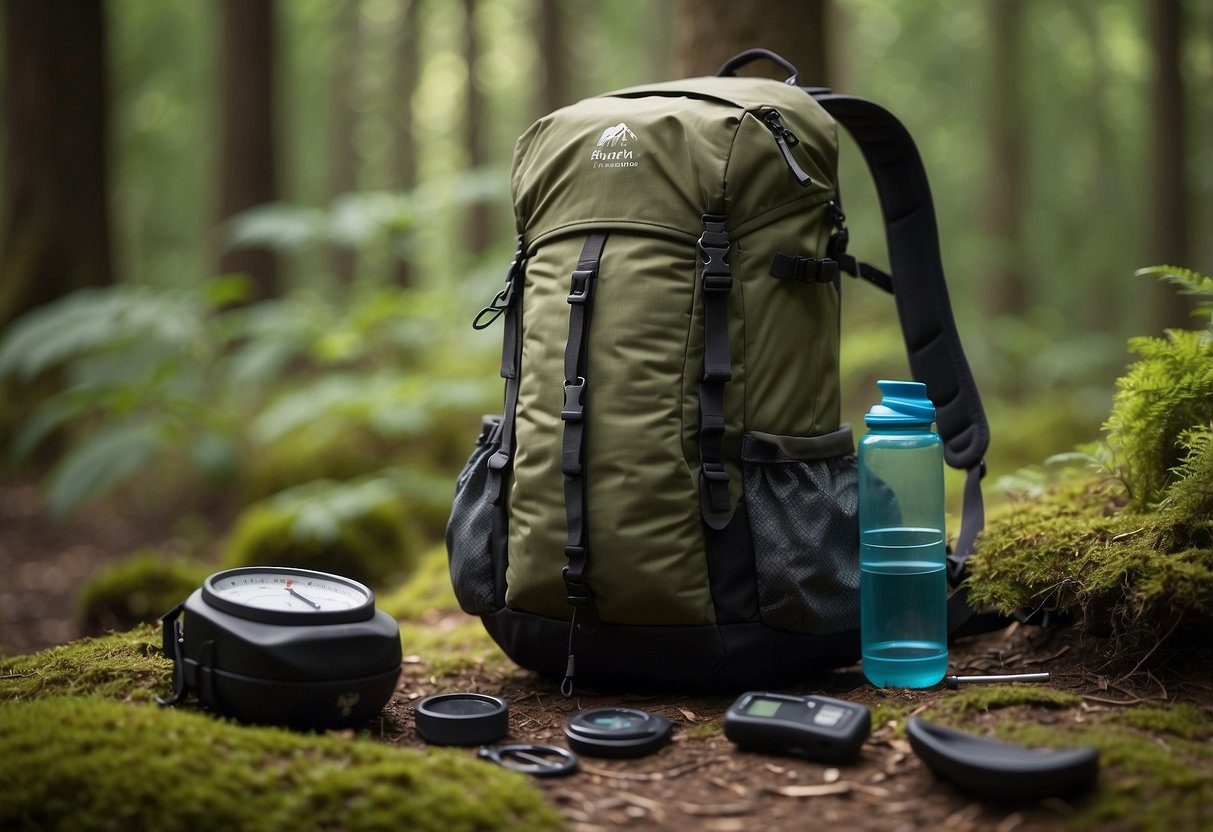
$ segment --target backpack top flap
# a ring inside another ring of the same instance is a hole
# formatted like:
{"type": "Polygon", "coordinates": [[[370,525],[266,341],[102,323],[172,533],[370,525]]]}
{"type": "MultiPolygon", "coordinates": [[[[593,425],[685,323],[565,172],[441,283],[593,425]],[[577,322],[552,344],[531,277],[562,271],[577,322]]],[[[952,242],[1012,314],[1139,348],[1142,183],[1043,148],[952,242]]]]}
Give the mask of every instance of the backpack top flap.
{"type": "Polygon", "coordinates": [[[578,102],[543,117],[521,136],[515,148],[512,183],[518,230],[531,247],[548,234],[570,232],[592,225],[602,228],[647,226],[652,232],[698,238],[704,213],[727,214],[734,238],[744,233],[747,225],[775,211],[797,209],[833,197],[837,156],[837,135],[834,120],[803,90],[771,79],[707,77],[629,88],[578,102]],[[786,161],[772,121],[790,130],[795,140],[787,142],[793,162],[786,161]],[[793,163],[813,180],[803,187],[790,170],[793,163]]]}

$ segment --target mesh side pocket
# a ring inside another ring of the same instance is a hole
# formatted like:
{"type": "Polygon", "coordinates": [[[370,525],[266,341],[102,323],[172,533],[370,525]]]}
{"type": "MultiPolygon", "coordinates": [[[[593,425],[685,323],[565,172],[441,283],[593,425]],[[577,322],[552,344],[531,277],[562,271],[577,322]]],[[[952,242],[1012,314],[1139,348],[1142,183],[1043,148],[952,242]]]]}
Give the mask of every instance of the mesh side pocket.
{"type": "Polygon", "coordinates": [[[781,437],[764,434],[746,434],[742,443],[745,495],[754,548],[760,616],[770,626],[799,633],[826,634],[855,629],[859,626],[859,558],[857,465],[848,425],[825,437],[781,437]]]}
{"type": "Polygon", "coordinates": [[[494,506],[489,497],[489,458],[499,449],[500,417],[485,417],[481,434],[475,448],[457,479],[455,493],[445,535],[450,574],[455,595],[462,609],[467,613],[480,615],[497,611],[495,584],[491,545],[494,506]]]}

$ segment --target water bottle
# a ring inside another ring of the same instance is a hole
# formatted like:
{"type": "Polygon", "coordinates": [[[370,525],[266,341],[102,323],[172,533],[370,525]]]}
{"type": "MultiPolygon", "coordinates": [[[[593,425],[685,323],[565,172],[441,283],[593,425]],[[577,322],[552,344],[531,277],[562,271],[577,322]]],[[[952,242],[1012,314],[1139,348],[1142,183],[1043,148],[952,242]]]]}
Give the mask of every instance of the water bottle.
{"type": "Polygon", "coordinates": [[[862,661],[865,677],[877,687],[922,688],[937,684],[947,670],[947,647],[943,451],[941,439],[932,429],[936,411],[922,383],[881,380],[877,382],[883,397],[881,403],[872,407],[864,417],[869,430],[859,445],[860,590],[862,661]]]}

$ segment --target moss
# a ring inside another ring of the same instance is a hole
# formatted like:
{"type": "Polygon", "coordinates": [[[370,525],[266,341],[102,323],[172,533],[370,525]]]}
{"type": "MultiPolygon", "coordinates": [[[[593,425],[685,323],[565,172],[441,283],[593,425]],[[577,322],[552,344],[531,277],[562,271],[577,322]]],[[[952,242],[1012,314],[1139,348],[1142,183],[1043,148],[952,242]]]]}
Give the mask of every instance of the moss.
{"type": "Polygon", "coordinates": [[[205,580],[212,570],[205,565],[155,551],[143,551],[122,559],[103,569],[86,584],[77,600],[78,615],[86,631],[95,633],[104,630],[124,630],[141,623],[150,622],[185,598],[205,580]]]}
{"type": "Polygon", "coordinates": [[[160,629],[146,624],[129,632],[93,639],[85,639],[28,656],[20,656],[0,661],[0,701],[70,694],[142,701],[150,701],[156,692],[166,695],[171,691],[172,663],[162,654],[160,629]]]}
{"type": "Polygon", "coordinates": [[[1080,830],[1102,828],[1111,823],[1118,828],[1168,831],[1207,828],[1213,819],[1213,750],[1205,739],[1193,740],[1174,735],[1164,742],[1139,729],[1138,724],[1153,731],[1156,725],[1184,725],[1179,731],[1207,738],[1209,730],[1208,717],[1201,716],[1194,721],[1191,711],[1175,717],[1160,717],[1161,708],[1148,708],[1135,715],[1134,710],[1104,714],[1096,721],[1082,723],[1057,723],[1046,726],[1026,721],[1018,714],[1000,721],[995,730],[1001,740],[1034,747],[1092,746],[1099,750],[1101,772],[1097,791],[1077,803],[1069,825],[1080,830]]]}
{"type": "Polygon", "coordinates": [[[268,564],[287,565],[342,574],[378,589],[411,572],[419,549],[418,537],[409,524],[406,510],[390,491],[373,482],[362,484],[317,483],[251,506],[238,519],[224,554],[225,567],[268,564]]]}
{"type": "Polygon", "coordinates": [[[1194,706],[1186,704],[1175,704],[1164,706],[1143,706],[1115,712],[1108,716],[1106,720],[1131,726],[1141,730],[1167,734],[1187,740],[1206,743],[1213,738],[1213,719],[1194,706]]]}
{"type": "Polygon", "coordinates": [[[962,717],[1010,707],[1031,706],[1054,708],[1075,707],[1081,703],[1081,697],[1051,688],[1032,685],[997,685],[968,688],[942,700],[935,706],[934,711],[956,717],[962,717]]]}
{"type": "Polygon", "coordinates": [[[1100,629],[1123,629],[1128,623],[1149,630],[1171,625],[1178,615],[1208,616],[1213,613],[1213,547],[1209,547],[1211,524],[1208,517],[1192,517],[1167,507],[1142,513],[1120,508],[1121,494],[1105,480],[1089,478],[1058,484],[1040,498],[1006,504],[992,512],[971,563],[971,601],[978,605],[992,605],[1004,610],[1045,608],[1085,614],[1087,623],[1100,629]]]}
{"type": "Polygon", "coordinates": [[[445,548],[440,546],[431,549],[422,556],[415,572],[404,584],[384,595],[378,597],[377,606],[398,620],[420,620],[426,613],[459,611],[459,606],[453,592],[445,548]]]}
{"type": "Polygon", "coordinates": [[[337,829],[484,830],[507,829],[547,830],[560,828],[561,820],[521,776],[480,762],[467,751],[398,749],[362,739],[296,734],[276,729],[240,726],[195,713],[86,698],[54,698],[0,707],[0,827],[12,830],[60,828],[79,830],[161,829],[322,830],[337,829]]]}
{"type": "Polygon", "coordinates": [[[439,677],[457,675],[470,669],[504,669],[513,665],[491,638],[477,619],[451,618],[436,626],[427,626],[405,623],[401,625],[402,650],[406,656],[414,655],[420,657],[427,674],[439,677]]]}

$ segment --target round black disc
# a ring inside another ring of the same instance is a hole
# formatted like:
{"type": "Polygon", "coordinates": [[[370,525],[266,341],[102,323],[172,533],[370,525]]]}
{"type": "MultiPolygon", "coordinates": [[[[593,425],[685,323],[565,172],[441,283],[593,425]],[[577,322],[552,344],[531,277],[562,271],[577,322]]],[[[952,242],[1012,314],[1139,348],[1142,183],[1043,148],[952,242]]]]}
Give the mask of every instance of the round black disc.
{"type": "Polygon", "coordinates": [[[508,733],[508,704],[505,699],[476,693],[450,693],[430,696],[419,701],[415,708],[415,721],[418,732],[427,743],[437,745],[457,745],[462,746],[481,745],[497,741],[508,733]]]}
{"type": "Polygon", "coordinates": [[[640,710],[620,707],[603,707],[580,712],[565,722],[564,733],[574,751],[590,756],[624,758],[644,756],[655,752],[668,742],[672,733],[672,723],[665,717],[640,710]]]}

